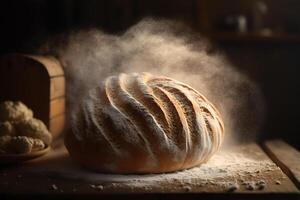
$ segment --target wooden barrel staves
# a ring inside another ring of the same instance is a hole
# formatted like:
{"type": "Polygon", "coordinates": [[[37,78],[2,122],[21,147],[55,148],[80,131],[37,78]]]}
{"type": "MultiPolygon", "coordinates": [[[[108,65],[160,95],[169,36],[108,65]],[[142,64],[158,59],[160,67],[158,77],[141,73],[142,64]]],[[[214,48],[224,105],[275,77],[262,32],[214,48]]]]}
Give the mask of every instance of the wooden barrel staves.
{"type": "Polygon", "coordinates": [[[8,54],[0,58],[0,102],[8,100],[17,101],[21,101],[26,104],[29,108],[33,110],[35,117],[42,120],[45,123],[49,130],[53,135],[54,139],[58,137],[63,132],[65,121],[65,78],[63,69],[59,61],[53,57],[49,56],[42,56],[18,54],[8,54]]]}

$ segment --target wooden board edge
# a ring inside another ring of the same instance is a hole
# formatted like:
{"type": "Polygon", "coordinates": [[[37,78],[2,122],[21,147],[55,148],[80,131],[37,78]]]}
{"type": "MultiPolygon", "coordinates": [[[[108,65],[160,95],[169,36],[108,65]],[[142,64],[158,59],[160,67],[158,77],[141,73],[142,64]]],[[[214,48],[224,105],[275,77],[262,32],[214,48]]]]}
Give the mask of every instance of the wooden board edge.
{"type": "Polygon", "coordinates": [[[65,77],[63,76],[57,76],[50,79],[50,100],[64,96],[65,96],[65,77]]]}
{"type": "Polygon", "coordinates": [[[50,121],[51,119],[64,113],[65,113],[65,97],[61,97],[50,101],[49,117],[50,121]]]}
{"type": "Polygon", "coordinates": [[[49,122],[49,130],[51,133],[54,139],[60,138],[64,131],[65,127],[65,122],[66,118],[65,113],[64,113],[60,115],[50,119],[49,122]]]}
{"type": "Polygon", "coordinates": [[[266,141],[261,144],[262,148],[266,153],[281,169],[291,180],[295,185],[300,192],[300,152],[282,140],[275,139],[277,140],[272,140],[266,141]],[[295,158],[293,159],[290,158],[295,158]]]}

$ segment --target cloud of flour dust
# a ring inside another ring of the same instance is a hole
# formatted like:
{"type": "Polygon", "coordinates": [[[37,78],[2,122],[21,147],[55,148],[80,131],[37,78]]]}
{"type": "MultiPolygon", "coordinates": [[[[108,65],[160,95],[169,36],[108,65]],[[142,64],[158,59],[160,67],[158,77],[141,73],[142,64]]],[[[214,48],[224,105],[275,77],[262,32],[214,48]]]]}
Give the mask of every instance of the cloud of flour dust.
{"type": "Polygon", "coordinates": [[[225,140],[227,144],[233,141],[243,141],[255,138],[263,121],[263,101],[258,87],[244,75],[234,68],[224,56],[215,50],[211,52],[211,46],[207,40],[191,32],[181,24],[166,20],[156,21],[152,19],[145,19],[129,29],[124,33],[120,35],[109,35],[104,33],[99,30],[84,30],[73,33],[64,38],[66,40],[57,53],[58,57],[65,64],[65,71],[69,87],[67,92],[70,105],[76,106],[80,100],[89,89],[97,86],[105,77],[122,72],[142,72],[146,71],[154,74],[167,76],[179,80],[192,86],[209,99],[220,111],[225,124],[225,129],[226,133],[225,140]]]}

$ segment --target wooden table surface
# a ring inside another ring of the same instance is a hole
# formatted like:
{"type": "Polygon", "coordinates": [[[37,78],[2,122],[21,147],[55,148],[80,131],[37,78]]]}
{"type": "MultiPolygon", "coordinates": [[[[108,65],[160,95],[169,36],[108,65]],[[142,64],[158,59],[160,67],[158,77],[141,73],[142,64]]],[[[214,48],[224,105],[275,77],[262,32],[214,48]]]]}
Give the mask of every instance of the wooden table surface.
{"type": "Polygon", "coordinates": [[[264,151],[260,146],[255,143],[248,144],[220,150],[210,161],[198,167],[175,173],[140,175],[115,175],[101,174],[84,169],[79,166],[71,160],[61,141],[59,141],[53,147],[50,153],[39,158],[16,165],[2,165],[0,168],[0,197],[9,199],[21,195],[33,195],[60,196],[69,196],[78,197],[84,195],[89,195],[95,197],[106,195],[130,195],[139,198],[140,195],[151,198],[171,197],[176,199],[201,197],[223,199],[233,198],[240,199],[259,198],[264,199],[268,198],[273,199],[299,199],[299,152],[287,144],[281,141],[272,141],[268,142],[263,145],[264,151]],[[280,145],[284,150],[284,157],[282,152],[277,152],[280,145]],[[266,154],[264,150],[273,154],[266,154]],[[285,168],[283,173],[281,168],[285,168]]]}

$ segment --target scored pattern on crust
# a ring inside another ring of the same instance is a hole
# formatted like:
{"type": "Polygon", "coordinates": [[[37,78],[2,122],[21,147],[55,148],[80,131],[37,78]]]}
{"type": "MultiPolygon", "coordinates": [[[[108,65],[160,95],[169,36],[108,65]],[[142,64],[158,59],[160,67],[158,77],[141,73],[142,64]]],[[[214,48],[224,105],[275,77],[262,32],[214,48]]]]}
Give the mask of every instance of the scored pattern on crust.
{"type": "Polygon", "coordinates": [[[110,171],[150,172],[171,171],[192,167],[201,163],[205,162],[217,151],[220,146],[224,136],[224,126],[220,115],[216,108],[202,95],[194,89],[187,85],[175,80],[161,76],[156,76],[146,73],[139,74],[135,73],[108,77],[100,86],[90,91],[88,95],[81,104],[80,111],[74,121],[72,129],[74,136],[79,143],[83,143],[80,148],[84,151],[92,146],[91,143],[98,145],[100,150],[89,156],[97,163],[97,159],[102,159],[100,166],[95,167],[110,171]],[[109,158],[102,158],[107,153],[109,151],[109,158]]]}

